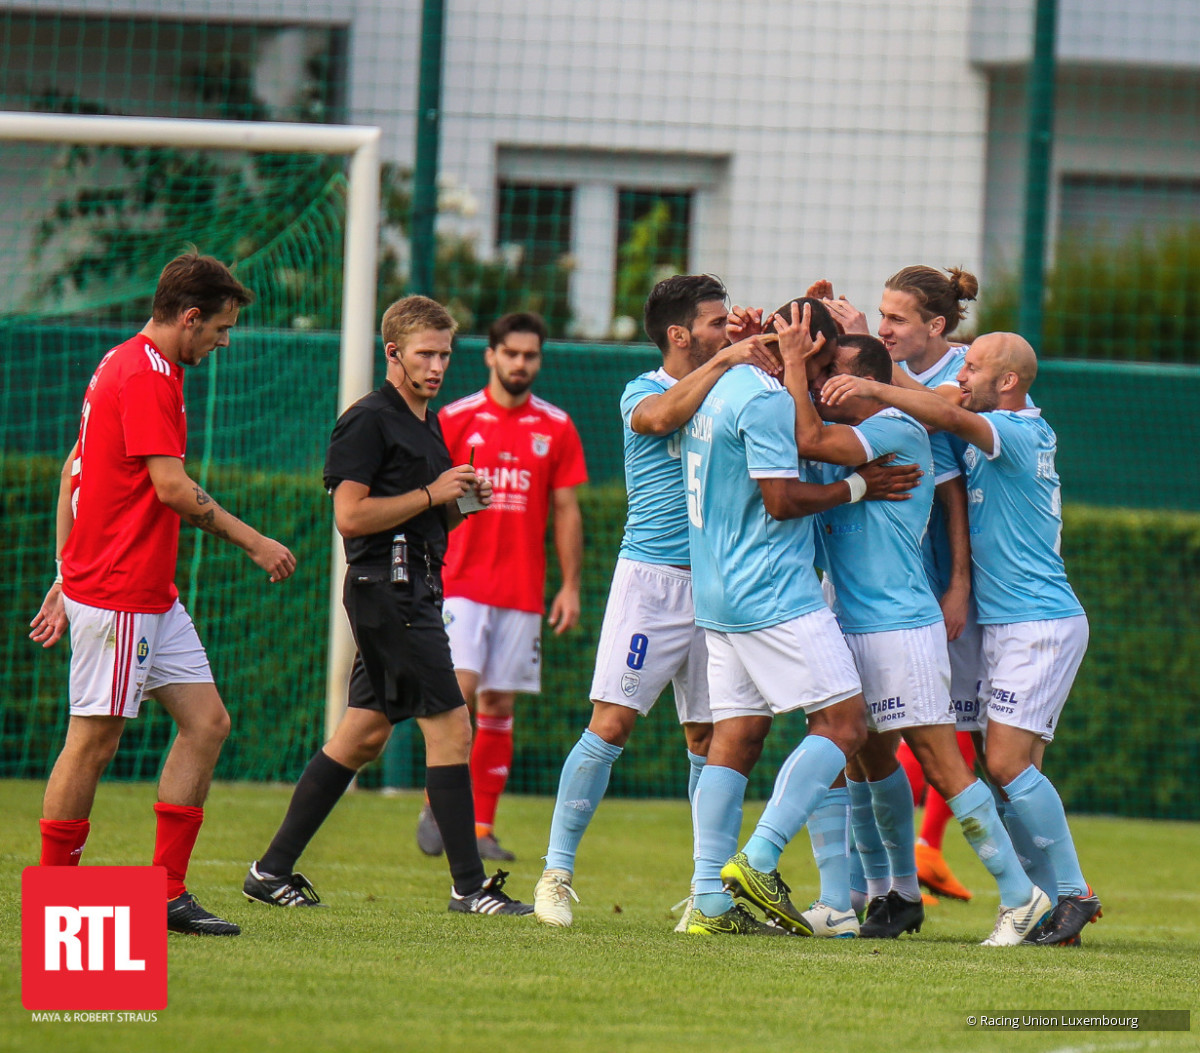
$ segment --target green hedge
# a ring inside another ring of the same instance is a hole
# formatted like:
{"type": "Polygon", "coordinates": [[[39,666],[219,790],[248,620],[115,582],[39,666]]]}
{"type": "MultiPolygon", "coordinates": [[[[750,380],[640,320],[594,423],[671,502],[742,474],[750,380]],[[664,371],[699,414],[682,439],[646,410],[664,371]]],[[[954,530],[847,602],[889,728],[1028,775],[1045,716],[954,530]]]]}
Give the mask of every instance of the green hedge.
{"type": "MultiPolygon", "coordinates": [[[[1200,725],[1190,719],[1198,700],[1195,656],[1200,653],[1200,515],[1067,506],[1063,547],[1072,581],[1090,617],[1092,642],[1045,766],[1071,811],[1200,819],[1200,725]]],[[[235,726],[220,763],[219,778],[293,781],[322,737],[328,590],[329,506],[316,474],[270,475],[229,469],[212,471],[210,490],[229,508],[290,545],[301,563],[293,580],[272,587],[238,550],[185,528],[179,566],[179,587],[187,602],[196,545],[201,544],[195,599],[189,602],[235,726]]],[[[4,496],[2,533],[5,567],[0,587],[14,629],[4,637],[4,704],[0,740],[0,775],[44,778],[61,744],[65,720],[66,648],[44,653],[22,635],[51,577],[52,502],[59,467],[50,458],[9,456],[0,465],[4,496]]],[[[519,702],[512,790],[554,794],[561,763],[587,721],[594,650],[626,508],[620,486],[585,488],[581,494],[586,536],[582,625],[563,637],[545,634],[544,695],[519,702]]],[[[610,793],[630,796],[681,796],[688,772],[672,701],[667,696],[638,728],[613,776],[610,793]]],[[[170,734],[170,722],[151,705],[147,717],[132,724],[112,772],[115,778],[153,778],[170,734]]],[[[755,797],[767,796],[775,769],[803,731],[802,717],[780,719],[749,789],[755,797]]],[[[421,737],[409,735],[402,740],[398,768],[406,785],[421,782],[421,737]]],[[[362,781],[379,784],[378,766],[362,781]]]]}

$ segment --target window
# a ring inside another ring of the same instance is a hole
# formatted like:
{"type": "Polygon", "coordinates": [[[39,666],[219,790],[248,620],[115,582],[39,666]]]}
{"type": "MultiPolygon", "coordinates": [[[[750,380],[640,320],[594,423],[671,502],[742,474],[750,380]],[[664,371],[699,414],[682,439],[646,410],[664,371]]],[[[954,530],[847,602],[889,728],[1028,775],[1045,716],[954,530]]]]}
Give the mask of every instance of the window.
{"type": "Polygon", "coordinates": [[[555,265],[571,251],[573,187],[569,185],[541,185],[501,182],[499,186],[496,242],[502,254],[513,254],[510,265],[517,266],[523,264],[535,266],[555,265]]]}
{"type": "Polygon", "coordinates": [[[1062,176],[1059,237],[1121,242],[1133,235],[1142,234],[1149,239],[1190,224],[1200,224],[1200,181],[1191,179],[1150,178],[1075,174],[1062,176]]]}
{"type": "Polygon", "coordinates": [[[614,315],[640,318],[647,291],[661,278],[688,271],[691,193],[628,189],[619,189],[618,195],[617,226],[617,266],[614,315]]]}

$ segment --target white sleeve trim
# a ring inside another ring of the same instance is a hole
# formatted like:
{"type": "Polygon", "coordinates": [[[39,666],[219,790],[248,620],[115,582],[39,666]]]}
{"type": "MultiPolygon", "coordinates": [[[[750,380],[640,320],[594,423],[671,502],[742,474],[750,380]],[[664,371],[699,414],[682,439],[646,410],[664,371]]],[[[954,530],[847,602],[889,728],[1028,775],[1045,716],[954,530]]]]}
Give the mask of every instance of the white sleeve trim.
{"type": "Polygon", "coordinates": [[[641,402],[655,394],[662,394],[649,391],[642,394],[628,409],[627,414],[623,415],[623,421],[628,428],[632,429],[632,418],[641,402]]]}
{"type": "Polygon", "coordinates": [[[865,454],[864,461],[869,461],[874,459],[876,455],[870,443],[858,426],[851,426],[851,429],[859,440],[865,454]]]}
{"type": "Polygon", "coordinates": [[[780,478],[787,479],[791,478],[800,479],[800,474],[798,469],[749,469],[749,476],[754,479],[763,479],[780,478]]]}
{"type": "Polygon", "coordinates": [[[992,433],[993,439],[993,452],[985,454],[986,458],[990,461],[999,457],[1001,453],[1001,440],[1000,435],[993,421],[984,413],[983,418],[988,425],[992,433]]]}
{"type": "Polygon", "coordinates": [[[935,486],[962,476],[961,470],[957,466],[943,473],[935,475],[934,480],[935,486]]]}

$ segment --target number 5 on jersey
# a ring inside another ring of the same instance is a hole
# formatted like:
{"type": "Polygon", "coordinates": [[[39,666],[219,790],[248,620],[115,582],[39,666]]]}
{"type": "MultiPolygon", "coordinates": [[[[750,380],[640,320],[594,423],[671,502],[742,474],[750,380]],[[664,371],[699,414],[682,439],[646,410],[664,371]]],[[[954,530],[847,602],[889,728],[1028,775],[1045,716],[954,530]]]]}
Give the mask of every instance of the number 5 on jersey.
{"type": "Polygon", "coordinates": [[[688,514],[690,522],[698,529],[703,529],[702,501],[702,486],[699,473],[702,461],[702,454],[690,450],[687,454],[687,472],[686,477],[688,514]]]}

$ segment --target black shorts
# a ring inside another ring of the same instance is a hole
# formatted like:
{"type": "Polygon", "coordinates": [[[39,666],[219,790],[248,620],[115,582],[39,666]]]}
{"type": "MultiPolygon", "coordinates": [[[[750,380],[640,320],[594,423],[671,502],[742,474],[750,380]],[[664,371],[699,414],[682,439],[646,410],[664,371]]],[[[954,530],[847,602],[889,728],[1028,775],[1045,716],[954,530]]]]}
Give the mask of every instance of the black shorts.
{"type": "Polygon", "coordinates": [[[443,620],[440,588],[435,593],[420,574],[410,583],[392,584],[389,567],[349,567],[344,581],[343,601],[358,648],[349,684],[348,706],[382,712],[393,725],[407,719],[433,716],[465,705],[455,674],[443,620]]]}

